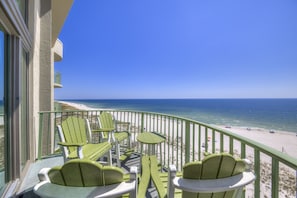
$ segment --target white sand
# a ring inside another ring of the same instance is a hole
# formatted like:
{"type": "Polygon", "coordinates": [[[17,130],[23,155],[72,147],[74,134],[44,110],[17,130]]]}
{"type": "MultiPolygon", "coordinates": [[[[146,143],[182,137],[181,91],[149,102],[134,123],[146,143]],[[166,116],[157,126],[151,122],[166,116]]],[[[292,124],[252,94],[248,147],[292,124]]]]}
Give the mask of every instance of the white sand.
{"type": "Polygon", "coordinates": [[[64,104],[70,106],[71,106],[77,109],[82,110],[96,110],[95,108],[91,108],[83,104],[74,103],[70,102],[62,101],[58,101],[58,103],[64,104]]]}
{"type": "Polygon", "coordinates": [[[258,142],[265,145],[273,148],[277,150],[285,153],[297,159],[297,134],[292,132],[280,131],[274,130],[274,133],[270,133],[270,130],[266,129],[258,128],[252,128],[238,127],[232,126],[231,128],[227,128],[223,126],[219,126],[219,127],[237,134],[250,139],[258,142]]]}

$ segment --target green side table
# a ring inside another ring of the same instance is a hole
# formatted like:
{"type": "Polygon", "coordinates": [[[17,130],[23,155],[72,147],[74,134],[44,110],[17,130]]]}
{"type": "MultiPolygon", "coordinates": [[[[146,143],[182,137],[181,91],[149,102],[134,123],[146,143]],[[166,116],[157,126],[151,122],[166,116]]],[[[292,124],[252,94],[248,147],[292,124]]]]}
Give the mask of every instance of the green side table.
{"type": "Polygon", "coordinates": [[[143,149],[144,145],[147,145],[147,155],[156,155],[156,151],[155,146],[158,145],[160,146],[160,153],[161,165],[162,163],[162,150],[161,143],[165,142],[166,138],[166,137],[161,134],[160,134],[156,132],[143,132],[137,135],[137,141],[141,143],[141,156],[143,153],[143,149]]]}

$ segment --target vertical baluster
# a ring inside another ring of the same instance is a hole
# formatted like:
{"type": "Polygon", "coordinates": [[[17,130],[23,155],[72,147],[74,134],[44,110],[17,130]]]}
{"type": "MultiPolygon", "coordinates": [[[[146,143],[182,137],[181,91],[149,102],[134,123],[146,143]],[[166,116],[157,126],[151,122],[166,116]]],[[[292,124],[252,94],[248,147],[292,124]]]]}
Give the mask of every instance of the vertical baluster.
{"type": "Polygon", "coordinates": [[[254,185],[254,196],[255,198],[259,198],[260,196],[260,153],[258,149],[256,147],[254,150],[254,170],[256,175],[257,175],[254,185]]]}
{"type": "Polygon", "coordinates": [[[46,149],[46,154],[47,156],[50,152],[51,148],[50,144],[51,144],[52,137],[51,139],[51,113],[52,112],[48,113],[48,124],[46,132],[47,132],[46,147],[47,151],[46,149]]]}
{"type": "Polygon", "coordinates": [[[222,133],[220,133],[220,152],[224,152],[224,134],[222,133]]]}
{"type": "Polygon", "coordinates": [[[215,136],[215,131],[216,130],[212,129],[212,153],[215,153],[215,139],[216,141],[215,136]]]}
{"type": "Polygon", "coordinates": [[[181,123],[181,131],[180,136],[181,138],[179,139],[180,143],[180,147],[179,145],[180,150],[181,162],[179,163],[184,164],[185,164],[184,161],[184,154],[185,156],[184,152],[184,148],[183,150],[184,146],[184,142],[183,139],[184,141],[184,136],[186,132],[185,131],[185,126],[184,128],[185,123],[184,119],[181,123]]]}
{"type": "MultiPolygon", "coordinates": [[[[175,140],[174,138],[174,134],[172,137],[172,143],[170,144],[174,145],[175,143],[176,147],[176,151],[175,153],[177,154],[173,155],[172,154],[172,158],[173,160],[175,156],[176,157],[177,169],[179,168],[179,163],[181,163],[178,158],[179,152],[179,146],[178,148],[179,142],[180,127],[180,123],[178,122],[177,130],[176,133],[172,133],[175,134],[176,138],[175,140]]],[[[174,164],[174,161],[173,162],[174,164]]]]}
{"type": "Polygon", "coordinates": [[[205,126],[204,125],[205,131],[205,138],[204,143],[205,141],[205,151],[207,154],[208,150],[208,128],[205,126]]]}
{"type": "Polygon", "coordinates": [[[202,147],[201,142],[201,126],[199,123],[198,130],[198,138],[197,136],[198,140],[198,152],[199,150],[198,157],[199,162],[201,159],[201,153],[202,153],[200,149],[202,148],[201,145],[202,147]]]}
{"type": "Polygon", "coordinates": [[[141,132],[144,132],[144,114],[142,111],[141,116],[141,132]]]}
{"type": "MultiPolygon", "coordinates": [[[[167,117],[166,120],[166,124],[167,122],[166,127],[168,125],[167,131],[166,129],[165,132],[171,134],[172,134],[173,130],[171,130],[170,121],[170,117],[165,116],[167,117]]],[[[168,145],[168,151],[169,149],[170,145],[169,147],[168,145]]],[[[168,158],[169,158],[169,157],[168,156],[168,158]]],[[[169,164],[168,165],[169,167],[169,164]]]]}
{"type": "Polygon", "coordinates": [[[272,198],[278,198],[279,196],[278,197],[279,189],[279,161],[277,159],[273,158],[272,159],[272,170],[271,168],[272,174],[271,172],[272,176],[271,178],[272,188],[272,198]]]}
{"type": "Polygon", "coordinates": [[[196,133],[196,124],[193,123],[193,127],[192,138],[192,157],[191,161],[195,161],[195,147],[196,143],[195,145],[196,133]]]}
{"type": "Polygon", "coordinates": [[[241,143],[241,157],[242,159],[246,158],[246,146],[242,141],[241,143]]]}
{"type": "MultiPolygon", "coordinates": [[[[174,147],[173,149],[174,143],[174,138],[176,133],[178,133],[178,129],[179,131],[178,127],[176,131],[177,132],[173,131],[170,133],[171,143],[169,139],[169,141],[167,141],[171,144],[168,145],[168,151],[170,150],[169,148],[171,147],[171,164],[172,164],[176,163],[174,161],[174,147]]],[[[170,165],[168,162],[168,166],[170,165]]],[[[168,158],[169,160],[169,157],[168,158]]]]}
{"type": "Polygon", "coordinates": [[[234,153],[234,141],[233,137],[229,136],[229,153],[233,155],[234,153]]]}
{"type": "Polygon", "coordinates": [[[42,133],[43,129],[43,119],[44,113],[40,113],[39,124],[39,137],[38,152],[38,158],[40,161],[42,154],[42,144],[43,146],[42,141],[43,137],[42,133]]]}

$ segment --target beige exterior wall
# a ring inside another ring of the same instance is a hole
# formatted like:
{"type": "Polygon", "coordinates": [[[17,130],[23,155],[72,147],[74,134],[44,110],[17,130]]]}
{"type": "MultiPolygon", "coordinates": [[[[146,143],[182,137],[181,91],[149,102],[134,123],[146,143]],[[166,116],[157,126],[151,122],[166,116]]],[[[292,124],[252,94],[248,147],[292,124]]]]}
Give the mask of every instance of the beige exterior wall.
{"type": "Polygon", "coordinates": [[[32,99],[32,105],[31,103],[32,111],[32,126],[33,136],[32,138],[35,143],[34,146],[34,150],[32,155],[35,157],[37,155],[37,151],[38,133],[38,128],[39,118],[38,114],[39,110],[39,96],[38,92],[40,88],[39,89],[40,75],[39,77],[40,69],[40,59],[39,61],[40,53],[40,26],[41,28],[39,14],[40,2],[38,1],[31,1],[32,4],[31,4],[29,8],[29,12],[31,20],[29,20],[29,24],[30,32],[34,39],[34,43],[32,51],[31,65],[32,71],[31,73],[32,77],[32,82],[30,83],[32,99]]]}
{"type": "MultiPolygon", "coordinates": [[[[53,46],[53,38],[52,34],[53,30],[52,23],[55,27],[55,32],[60,32],[61,28],[65,19],[61,18],[53,17],[52,4],[48,1],[36,1],[30,0],[29,14],[31,19],[29,22],[30,32],[34,40],[32,48],[33,53],[32,62],[32,81],[31,85],[32,95],[32,112],[33,116],[32,123],[32,131],[34,131],[34,137],[35,147],[34,156],[37,157],[37,146],[39,135],[39,111],[49,111],[54,110],[54,61],[61,61],[63,57],[63,43],[58,39],[56,39],[53,46]],[[58,25],[52,22],[53,18],[56,18],[56,21],[59,20],[58,25]]],[[[56,7],[63,11],[65,10],[69,11],[69,8],[66,9],[58,5],[62,1],[54,3],[56,7]]],[[[69,6],[71,7],[73,1],[67,0],[69,6]]],[[[66,17],[68,13],[58,14],[66,17]]],[[[56,10],[53,12],[57,13],[60,12],[56,10]]]]}

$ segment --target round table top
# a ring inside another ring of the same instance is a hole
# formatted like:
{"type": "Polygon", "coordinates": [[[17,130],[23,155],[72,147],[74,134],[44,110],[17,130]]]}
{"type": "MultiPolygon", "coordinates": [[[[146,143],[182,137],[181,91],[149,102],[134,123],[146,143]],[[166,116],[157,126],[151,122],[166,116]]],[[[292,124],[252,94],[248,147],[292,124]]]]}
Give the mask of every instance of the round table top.
{"type": "Polygon", "coordinates": [[[151,132],[145,132],[138,134],[137,139],[139,142],[147,144],[156,144],[161,143],[165,141],[165,136],[164,138],[161,134],[159,135],[155,133],[151,132]]]}

